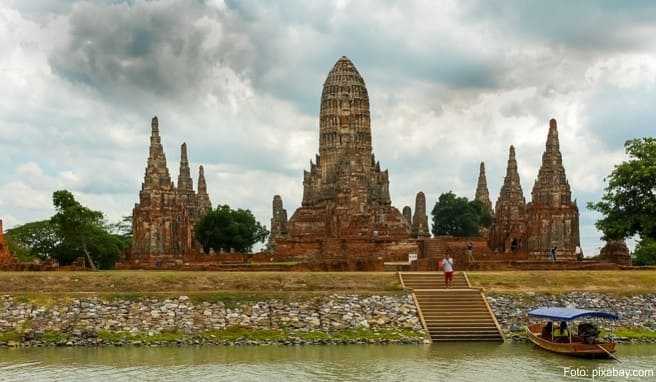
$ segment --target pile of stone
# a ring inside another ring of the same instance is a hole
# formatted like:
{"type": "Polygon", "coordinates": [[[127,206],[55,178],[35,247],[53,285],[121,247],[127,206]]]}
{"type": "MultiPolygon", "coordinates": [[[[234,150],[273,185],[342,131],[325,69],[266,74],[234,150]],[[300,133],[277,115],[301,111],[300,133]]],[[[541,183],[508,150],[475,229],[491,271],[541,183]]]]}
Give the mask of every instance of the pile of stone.
{"type": "MultiPolygon", "coordinates": [[[[294,333],[310,332],[329,333],[344,330],[366,329],[420,333],[410,342],[421,342],[423,332],[414,303],[410,295],[379,296],[331,295],[290,302],[276,299],[227,305],[222,302],[192,302],[187,296],[165,299],[146,298],[134,301],[125,299],[105,300],[95,297],[57,301],[53,304],[46,306],[21,301],[11,296],[0,296],[0,345],[3,332],[21,333],[24,342],[30,342],[31,332],[37,338],[44,333],[61,333],[73,345],[100,345],[98,333],[127,333],[156,335],[162,333],[172,332],[186,334],[184,342],[212,343],[212,338],[203,335],[208,332],[232,328],[280,330],[291,334],[279,342],[292,344],[312,342],[316,343],[349,342],[331,340],[325,336],[313,341],[305,340],[303,336],[294,337],[294,333]]],[[[386,338],[380,338],[380,342],[387,342],[386,338]]],[[[263,339],[263,343],[272,342],[263,339]]]]}

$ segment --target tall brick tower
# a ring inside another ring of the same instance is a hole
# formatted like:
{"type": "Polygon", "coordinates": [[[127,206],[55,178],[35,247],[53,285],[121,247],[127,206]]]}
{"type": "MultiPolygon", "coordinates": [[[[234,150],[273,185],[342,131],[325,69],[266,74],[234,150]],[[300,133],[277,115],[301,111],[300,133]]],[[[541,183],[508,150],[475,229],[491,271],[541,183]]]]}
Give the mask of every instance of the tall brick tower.
{"type": "Polygon", "coordinates": [[[133,211],[133,239],[131,254],[133,260],[154,260],[169,257],[178,258],[198,252],[199,247],[193,239],[193,226],[211,207],[201,166],[199,177],[199,194],[194,193],[190,171],[186,144],[182,143],[181,150],[180,170],[177,187],[172,182],[161,141],[158,119],[154,116],[151,122],[151,132],[149,153],[144,178],[139,196],[139,203],[135,204],[133,211]]]}
{"type": "Polygon", "coordinates": [[[416,194],[415,209],[414,214],[412,219],[412,223],[411,232],[413,237],[421,238],[422,237],[430,237],[430,235],[428,223],[428,219],[426,211],[426,201],[425,194],[421,191],[416,194]]]}
{"type": "Polygon", "coordinates": [[[388,172],[382,170],[372,151],[372,142],[368,93],[363,79],[351,61],[345,57],[341,57],[329,73],[323,86],[321,101],[319,128],[319,152],[314,163],[310,162],[310,170],[304,172],[302,205],[288,221],[289,237],[295,239],[347,238],[368,239],[405,239],[409,237],[409,228],[400,212],[391,205],[388,172]]]}
{"type": "Polygon", "coordinates": [[[480,165],[476,191],[474,200],[481,202],[491,213],[493,211],[487,184],[484,162],[481,162],[480,165]]]}
{"type": "Polygon", "coordinates": [[[551,119],[545,150],[542,157],[542,163],[532,191],[532,200],[527,206],[528,223],[527,234],[527,248],[530,253],[537,254],[542,254],[547,252],[549,248],[556,246],[560,255],[573,255],[576,246],[580,245],[579,232],[579,212],[576,203],[572,201],[570,185],[567,180],[560,150],[556,119],[551,119]]]}
{"type": "Polygon", "coordinates": [[[500,252],[520,251],[525,249],[526,219],[526,205],[522,190],[516,162],[514,146],[510,146],[507,170],[501,190],[495,206],[495,214],[489,235],[489,247],[500,252]]]}
{"type": "Polygon", "coordinates": [[[198,185],[197,202],[197,214],[199,218],[203,216],[212,209],[211,201],[207,190],[207,186],[204,173],[204,168],[201,164],[199,167],[198,185]]]}

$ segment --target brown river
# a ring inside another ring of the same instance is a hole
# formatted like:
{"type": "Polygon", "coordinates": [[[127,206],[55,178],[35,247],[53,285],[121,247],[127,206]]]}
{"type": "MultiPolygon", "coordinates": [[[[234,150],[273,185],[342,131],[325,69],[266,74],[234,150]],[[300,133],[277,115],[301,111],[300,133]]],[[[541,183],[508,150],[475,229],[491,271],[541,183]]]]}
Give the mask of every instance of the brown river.
{"type": "Polygon", "coordinates": [[[622,362],[610,360],[582,360],[552,354],[523,343],[488,344],[484,343],[456,343],[433,345],[354,345],[287,347],[279,346],[227,347],[179,347],[157,348],[121,347],[107,348],[54,348],[0,349],[0,381],[278,381],[562,381],[594,380],[599,381],[656,381],[656,345],[620,345],[617,354],[622,362]]]}

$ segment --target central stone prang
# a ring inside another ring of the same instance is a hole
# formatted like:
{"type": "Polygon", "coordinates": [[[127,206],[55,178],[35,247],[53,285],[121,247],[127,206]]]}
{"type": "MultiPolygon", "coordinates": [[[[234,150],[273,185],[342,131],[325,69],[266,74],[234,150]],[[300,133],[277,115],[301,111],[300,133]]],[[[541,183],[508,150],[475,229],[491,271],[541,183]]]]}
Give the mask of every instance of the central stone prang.
{"type": "Polygon", "coordinates": [[[391,206],[388,170],[383,170],[373,154],[369,100],[364,80],[352,62],[347,57],[341,57],[332,68],[323,85],[320,110],[319,131],[319,153],[311,163],[309,171],[304,171],[302,207],[297,209],[286,225],[287,232],[279,238],[295,240],[347,239],[378,240],[404,240],[410,237],[410,225],[398,210],[391,206]]]}

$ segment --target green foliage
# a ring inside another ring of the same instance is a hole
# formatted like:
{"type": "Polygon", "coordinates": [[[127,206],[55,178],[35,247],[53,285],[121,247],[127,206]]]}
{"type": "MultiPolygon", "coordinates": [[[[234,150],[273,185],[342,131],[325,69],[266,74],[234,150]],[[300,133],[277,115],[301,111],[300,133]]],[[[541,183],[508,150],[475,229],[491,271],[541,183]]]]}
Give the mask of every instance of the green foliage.
{"type": "Polygon", "coordinates": [[[209,253],[210,249],[217,251],[221,249],[227,251],[231,248],[241,252],[249,252],[254,244],[265,240],[269,233],[265,227],[258,222],[250,211],[241,209],[234,210],[227,205],[222,205],[208,212],[199,222],[195,228],[195,234],[197,239],[201,244],[205,252],[209,253]]]}
{"type": "Polygon", "coordinates": [[[95,211],[81,205],[69,191],[61,190],[53,193],[53,203],[57,213],[48,220],[33,222],[12,229],[7,232],[8,243],[12,252],[16,254],[19,259],[28,260],[36,258],[44,260],[49,259],[55,259],[62,265],[67,265],[81,257],[91,259],[96,266],[102,269],[112,268],[121,252],[129,245],[130,237],[124,234],[116,234],[110,233],[103,220],[103,213],[95,211]]]}
{"type": "Polygon", "coordinates": [[[61,190],[53,193],[53,203],[57,213],[49,220],[56,228],[57,233],[61,239],[61,244],[54,248],[52,256],[65,265],[80,257],[90,258],[99,269],[111,269],[121,253],[126,247],[127,241],[119,235],[111,234],[104,225],[102,212],[92,210],[80,204],[69,191],[61,190]]]}
{"type": "Polygon", "coordinates": [[[108,231],[111,233],[125,238],[128,243],[131,242],[133,234],[132,225],[132,217],[131,215],[125,216],[119,221],[115,223],[108,224],[107,227],[108,231]]]}
{"type": "Polygon", "coordinates": [[[484,205],[478,201],[470,201],[465,197],[458,197],[452,192],[441,194],[432,211],[432,220],[433,218],[432,231],[433,235],[473,236],[479,233],[480,227],[489,227],[492,220],[490,213],[484,205]]]}
{"type": "Polygon", "coordinates": [[[637,245],[633,255],[634,255],[633,264],[641,266],[650,265],[656,265],[656,240],[649,238],[643,238],[637,245]]]}
{"type": "Polygon", "coordinates": [[[588,208],[599,212],[605,216],[596,223],[596,227],[603,232],[605,237],[609,239],[621,239],[637,235],[644,239],[656,239],[656,138],[642,138],[627,141],[624,146],[630,159],[616,166],[607,179],[608,183],[601,201],[588,204],[588,208]]]}
{"type": "Polygon", "coordinates": [[[56,228],[49,220],[44,220],[25,224],[8,230],[6,234],[7,243],[11,252],[21,261],[28,261],[34,259],[38,259],[45,260],[49,258],[53,249],[60,244],[61,240],[57,233],[56,228]]]}

